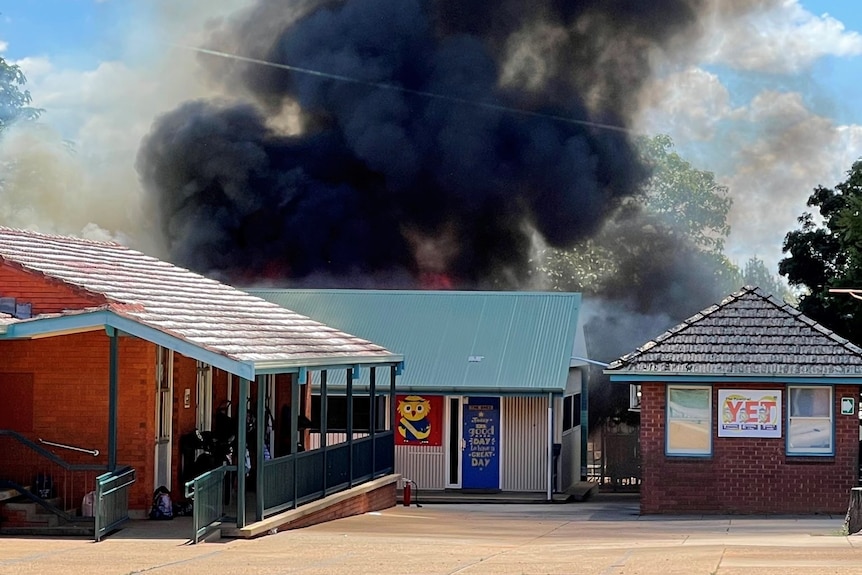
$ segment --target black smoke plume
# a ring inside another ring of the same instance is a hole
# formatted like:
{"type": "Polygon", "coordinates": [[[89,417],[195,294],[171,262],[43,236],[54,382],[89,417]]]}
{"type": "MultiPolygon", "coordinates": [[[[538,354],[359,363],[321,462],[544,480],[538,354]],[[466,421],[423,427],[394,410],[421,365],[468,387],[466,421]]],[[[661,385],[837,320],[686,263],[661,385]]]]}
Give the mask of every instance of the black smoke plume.
{"type": "Polygon", "coordinates": [[[650,74],[649,55],[694,29],[698,0],[554,0],[482,2],[478,0],[359,0],[286,3],[262,0],[216,29],[207,48],[285,66],[277,67],[203,54],[201,61],[232,97],[224,102],[190,102],[158,119],[141,147],[137,167],[158,214],[173,262],[233,282],[303,283],[313,278],[318,287],[377,285],[392,287],[516,288],[526,280],[533,233],[552,246],[565,247],[595,233],[621,200],[634,191],[645,176],[626,130],[640,87],[650,74]]]}

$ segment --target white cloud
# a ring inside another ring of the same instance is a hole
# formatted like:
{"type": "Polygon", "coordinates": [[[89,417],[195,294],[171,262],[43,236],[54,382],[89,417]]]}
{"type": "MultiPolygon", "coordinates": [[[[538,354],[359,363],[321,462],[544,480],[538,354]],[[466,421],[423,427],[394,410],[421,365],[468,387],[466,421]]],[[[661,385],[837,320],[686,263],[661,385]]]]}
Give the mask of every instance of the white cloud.
{"type": "Polygon", "coordinates": [[[851,157],[862,155],[859,139],[862,126],[837,126],[829,119],[815,115],[806,109],[799,94],[764,92],[754,99],[738,122],[739,139],[733,146],[733,172],[722,175],[732,192],[734,203],[729,219],[733,231],[729,248],[741,256],[745,253],[752,256],[754,251],[767,262],[776,263],[781,256],[781,245],[787,232],[798,227],[796,218],[807,209],[806,202],[816,185],[832,186],[840,180],[852,163],[851,157]]]}
{"type": "Polygon", "coordinates": [[[1,53],[5,52],[8,48],[8,42],[1,40],[0,41],[0,53],[1,53]]]}
{"type": "Polygon", "coordinates": [[[733,205],[729,218],[731,233],[727,243],[727,255],[739,264],[756,255],[775,271],[782,256],[781,248],[785,234],[798,227],[797,217],[807,210],[806,202],[816,185],[831,187],[844,180],[853,162],[862,157],[862,125],[842,125],[807,108],[806,99],[800,92],[762,89],[747,101],[718,75],[703,68],[709,64],[722,64],[739,70],[784,74],[799,86],[806,86],[805,73],[812,63],[826,55],[849,56],[862,54],[862,37],[828,15],[816,16],[804,10],[797,0],[753,0],[749,2],[718,2],[703,26],[701,39],[694,50],[669,55],[657,64],[661,74],[646,87],[636,128],[650,134],[667,133],[673,138],[680,153],[700,169],[713,171],[720,182],[728,186],[733,205]]]}
{"type": "Polygon", "coordinates": [[[729,91],[721,82],[717,75],[692,65],[682,70],[654,80],[646,86],[641,96],[640,117],[636,120],[641,130],[649,134],[660,132],[672,132],[681,140],[706,140],[714,136],[717,125],[732,114],[729,91]]]}
{"type": "Polygon", "coordinates": [[[843,56],[853,56],[862,54],[862,34],[846,30],[841,22],[827,14],[815,15],[809,12],[796,0],[771,0],[758,3],[756,8],[740,14],[739,7],[734,3],[716,2],[716,7],[710,18],[705,19],[706,27],[697,57],[700,61],[725,65],[742,70],[778,73],[795,73],[806,69],[816,60],[826,55],[843,56]]]}
{"type": "Polygon", "coordinates": [[[728,256],[739,264],[756,255],[775,271],[782,256],[781,247],[786,233],[797,228],[797,217],[807,210],[806,201],[817,185],[830,187],[843,180],[854,161],[862,157],[862,125],[839,125],[828,118],[816,115],[807,108],[800,93],[769,91],[761,92],[745,105],[731,110],[724,105],[725,100],[719,89],[703,92],[695,81],[689,91],[678,89],[676,102],[667,109],[658,104],[643,113],[642,126],[649,126],[649,133],[668,133],[674,139],[681,154],[690,159],[697,168],[714,172],[719,182],[727,186],[734,203],[728,218],[732,231],[727,243],[728,256]],[[719,110],[715,117],[705,121],[703,110],[719,110]],[[701,138],[702,133],[709,133],[709,139],[701,138]]]}

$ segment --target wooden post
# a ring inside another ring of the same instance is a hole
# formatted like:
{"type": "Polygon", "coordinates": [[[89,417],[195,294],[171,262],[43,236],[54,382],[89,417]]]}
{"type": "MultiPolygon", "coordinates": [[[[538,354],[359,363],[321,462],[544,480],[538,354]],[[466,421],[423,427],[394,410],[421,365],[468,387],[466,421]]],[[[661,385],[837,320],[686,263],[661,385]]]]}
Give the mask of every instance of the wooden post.
{"type": "Polygon", "coordinates": [[[844,530],[849,536],[862,530],[862,487],[851,488],[850,500],[844,524],[844,530]]]}

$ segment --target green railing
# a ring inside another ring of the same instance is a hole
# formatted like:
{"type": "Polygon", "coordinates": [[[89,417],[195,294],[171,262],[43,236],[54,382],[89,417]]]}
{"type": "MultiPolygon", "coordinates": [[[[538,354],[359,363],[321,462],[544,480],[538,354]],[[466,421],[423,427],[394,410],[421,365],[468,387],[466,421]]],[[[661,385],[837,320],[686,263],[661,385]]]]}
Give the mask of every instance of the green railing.
{"type": "Polygon", "coordinates": [[[133,467],[125,467],[115,471],[106,473],[97,477],[94,501],[95,535],[95,541],[98,542],[106,534],[117,529],[120,525],[129,519],[128,508],[128,498],[129,487],[136,481],[136,473],[133,467]]]}
{"type": "MultiPolygon", "coordinates": [[[[93,491],[98,476],[108,470],[104,463],[74,463],[65,460],[29,438],[15,431],[0,428],[0,484],[16,491],[22,496],[42,507],[46,512],[56,515],[64,522],[90,526],[92,517],[79,515],[84,496],[93,491]],[[40,493],[37,477],[50,478],[50,484],[44,493],[40,493]]],[[[77,452],[69,452],[70,456],[79,461],[93,460],[92,451],[87,456],[77,452]]]]}
{"type": "Polygon", "coordinates": [[[185,488],[185,497],[193,497],[193,527],[194,531],[192,539],[195,544],[216,529],[218,523],[226,517],[225,488],[228,472],[236,472],[236,466],[221,465],[223,466],[207,472],[186,483],[185,488]]]}
{"type": "Polygon", "coordinates": [[[279,457],[266,461],[263,466],[264,478],[264,517],[316,500],[390,473],[394,472],[394,433],[389,430],[378,432],[374,435],[356,439],[351,443],[345,442],[319,449],[279,457]]]}

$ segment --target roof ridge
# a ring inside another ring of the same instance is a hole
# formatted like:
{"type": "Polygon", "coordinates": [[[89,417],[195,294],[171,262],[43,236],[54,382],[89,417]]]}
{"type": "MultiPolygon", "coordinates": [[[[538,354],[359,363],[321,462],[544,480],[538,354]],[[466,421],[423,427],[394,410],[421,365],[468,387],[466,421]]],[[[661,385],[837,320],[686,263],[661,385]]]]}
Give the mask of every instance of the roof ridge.
{"type": "Polygon", "coordinates": [[[24,236],[37,236],[48,239],[61,240],[67,242],[71,241],[81,243],[92,244],[96,245],[120,247],[128,249],[133,249],[116,241],[110,240],[98,240],[76,236],[42,232],[35,230],[30,230],[22,228],[16,228],[0,225],[0,233],[7,233],[24,236]]]}
{"type": "Polygon", "coordinates": [[[764,293],[759,287],[752,289],[762,298],[772,304],[778,309],[791,316],[795,319],[804,323],[809,327],[822,335],[827,337],[846,349],[851,352],[862,355],[862,348],[839,335],[829,328],[805,314],[787,302],[780,300],[772,294],[764,293]]]}
{"type": "MultiPolygon", "coordinates": [[[[609,366],[609,370],[618,369],[632,362],[650,350],[659,357],[663,354],[670,354],[670,365],[678,360],[673,357],[681,353],[691,355],[723,353],[699,348],[705,346],[710,349],[717,344],[697,341],[697,337],[701,338],[705,335],[695,333],[693,341],[686,341],[685,337],[667,342],[717,312],[727,309],[736,302],[752,297],[771,306],[786,322],[785,327],[794,325],[810,331],[809,338],[815,335],[826,337],[838,347],[862,359],[862,348],[840,336],[830,329],[802,313],[799,309],[756,286],[746,285],[739,290],[728,295],[718,304],[708,307],[655,337],[633,351],[612,362],[609,366]],[[681,352],[672,347],[678,344],[684,346],[696,346],[697,349],[681,352]],[[672,346],[666,350],[654,348],[666,342],[672,346]]],[[[732,326],[746,325],[732,322],[724,326],[706,326],[714,330],[710,337],[739,337],[732,326]]],[[[743,321],[752,316],[746,314],[758,313],[756,308],[743,304],[742,315],[738,316],[733,310],[729,310],[728,320],[743,321]]],[[[769,336],[768,331],[761,325],[761,332],[757,336],[769,336]]],[[[742,355],[759,353],[755,350],[739,351],[742,355]]],[[[775,315],[770,321],[782,321],[775,315]]],[[[714,360],[702,360],[708,364],[714,360]]],[[[686,359],[696,363],[700,360],[686,359]]],[[[733,361],[746,362],[737,358],[733,361]]],[[[654,360],[644,359],[648,363],[654,360]]]]}
{"type": "Polygon", "coordinates": [[[720,302],[704,309],[689,317],[661,333],[657,336],[649,340],[631,352],[610,363],[609,368],[626,363],[658,345],[667,339],[686,330],[686,329],[708,317],[732,302],[737,300],[751,291],[750,286],[744,286],[742,289],[727,296],[720,302]]]}

